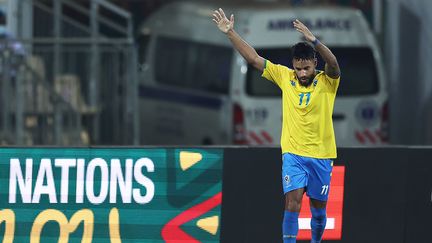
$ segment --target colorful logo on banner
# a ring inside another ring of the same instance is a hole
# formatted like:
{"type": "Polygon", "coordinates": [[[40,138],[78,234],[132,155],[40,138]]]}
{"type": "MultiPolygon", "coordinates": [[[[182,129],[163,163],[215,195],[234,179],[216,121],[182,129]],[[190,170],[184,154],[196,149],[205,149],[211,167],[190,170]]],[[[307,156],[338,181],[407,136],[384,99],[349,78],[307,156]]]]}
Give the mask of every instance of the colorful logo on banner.
{"type": "Polygon", "coordinates": [[[3,148],[0,152],[0,198],[0,229],[0,240],[5,243],[20,242],[65,242],[122,243],[133,242],[187,242],[219,242],[222,180],[223,149],[159,149],[91,148],[76,149],[58,148],[47,149],[3,148]]]}
{"type": "MultiPolygon", "coordinates": [[[[327,222],[323,237],[324,240],[340,240],[342,235],[343,202],[344,196],[344,182],[345,166],[334,166],[333,168],[328,201],[327,204],[327,222]]],[[[302,208],[299,217],[299,232],[297,238],[299,240],[310,240],[311,238],[310,223],[311,219],[311,215],[309,207],[309,198],[305,195],[302,202],[302,208]]]]}

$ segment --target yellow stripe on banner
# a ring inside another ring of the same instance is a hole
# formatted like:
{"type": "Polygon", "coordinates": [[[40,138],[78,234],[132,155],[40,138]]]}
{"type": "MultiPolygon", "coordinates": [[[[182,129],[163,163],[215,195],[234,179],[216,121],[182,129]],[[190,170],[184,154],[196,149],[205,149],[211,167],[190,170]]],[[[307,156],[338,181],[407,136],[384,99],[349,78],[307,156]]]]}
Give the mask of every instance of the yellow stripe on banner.
{"type": "Polygon", "coordinates": [[[4,210],[0,210],[0,226],[4,221],[5,225],[5,231],[3,241],[3,243],[12,243],[14,239],[15,229],[15,215],[13,211],[9,209],[2,209],[4,210]]]}
{"type": "Polygon", "coordinates": [[[218,230],[219,222],[219,217],[217,216],[211,216],[213,217],[209,217],[198,220],[197,225],[200,228],[208,232],[213,235],[217,235],[216,234],[218,230]]]}
{"type": "Polygon", "coordinates": [[[111,243],[121,243],[119,221],[119,213],[117,208],[112,208],[109,214],[109,227],[110,231],[109,231],[111,243]]]}
{"type": "Polygon", "coordinates": [[[191,152],[185,151],[181,151],[180,154],[180,165],[182,170],[184,171],[195,165],[197,163],[202,160],[203,157],[201,153],[191,152]]]}

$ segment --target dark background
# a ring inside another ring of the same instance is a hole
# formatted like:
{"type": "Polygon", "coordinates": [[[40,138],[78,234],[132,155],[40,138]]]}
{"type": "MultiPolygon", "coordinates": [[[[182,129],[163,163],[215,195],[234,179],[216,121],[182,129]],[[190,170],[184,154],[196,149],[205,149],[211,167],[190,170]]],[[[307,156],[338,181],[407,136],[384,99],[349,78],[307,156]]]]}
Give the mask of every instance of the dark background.
{"type": "MultiPolygon", "coordinates": [[[[394,148],[339,148],[338,155],[335,165],[345,165],[345,180],[342,237],[341,241],[325,241],[323,242],[370,243],[430,243],[430,220],[432,216],[431,192],[432,188],[432,164],[429,159],[432,155],[432,148],[408,148],[396,147],[394,148]]],[[[221,242],[225,243],[238,242],[252,243],[259,242],[273,243],[281,242],[281,228],[284,206],[280,176],[281,166],[281,159],[280,148],[227,148],[225,152],[224,164],[221,242]]]]}

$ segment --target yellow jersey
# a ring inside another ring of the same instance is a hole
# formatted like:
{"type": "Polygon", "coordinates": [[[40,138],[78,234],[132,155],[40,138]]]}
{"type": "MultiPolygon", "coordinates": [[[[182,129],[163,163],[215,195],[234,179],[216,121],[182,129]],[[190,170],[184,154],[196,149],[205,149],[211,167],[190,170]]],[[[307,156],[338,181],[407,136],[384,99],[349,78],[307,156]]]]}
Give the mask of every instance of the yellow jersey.
{"type": "Polygon", "coordinates": [[[275,83],[282,91],[282,110],[283,117],[282,126],[281,143],[282,153],[290,152],[297,155],[315,158],[337,158],[336,144],[332,120],[333,108],[337,90],[340,82],[340,78],[334,79],[328,76],[322,71],[317,72],[313,82],[310,86],[306,87],[300,85],[294,70],[282,65],[276,65],[266,60],[265,67],[262,76],[263,77],[275,83]]]}

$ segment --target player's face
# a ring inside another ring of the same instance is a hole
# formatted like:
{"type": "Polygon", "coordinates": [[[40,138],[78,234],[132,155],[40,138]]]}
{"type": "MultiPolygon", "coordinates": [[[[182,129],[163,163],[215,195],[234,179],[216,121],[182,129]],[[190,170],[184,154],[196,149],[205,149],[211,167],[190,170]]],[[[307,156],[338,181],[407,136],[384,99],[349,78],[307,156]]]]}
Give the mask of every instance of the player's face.
{"type": "Polygon", "coordinates": [[[299,81],[302,86],[309,86],[313,81],[314,76],[315,78],[315,72],[317,63],[316,59],[307,59],[309,60],[303,59],[293,59],[293,67],[296,73],[296,75],[299,81]]]}

